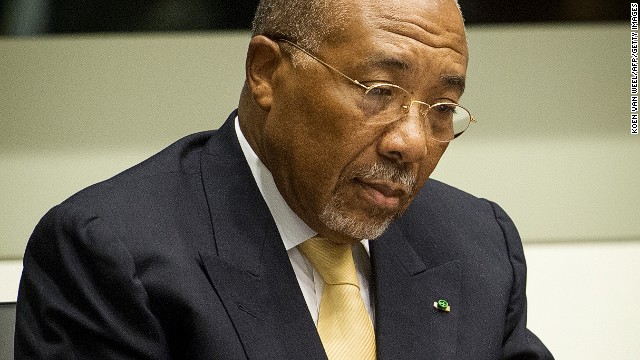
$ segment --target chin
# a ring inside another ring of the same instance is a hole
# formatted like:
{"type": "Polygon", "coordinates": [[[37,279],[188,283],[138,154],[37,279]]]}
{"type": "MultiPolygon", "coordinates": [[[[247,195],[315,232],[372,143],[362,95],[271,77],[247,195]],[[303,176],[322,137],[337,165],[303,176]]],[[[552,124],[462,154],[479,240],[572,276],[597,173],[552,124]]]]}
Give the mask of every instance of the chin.
{"type": "Polygon", "coordinates": [[[380,236],[387,229],[389,225],[399,214],[395,213],[391,214],[373,210],[370,215],[359,215],[345,203],[339,199],[334,197],[325,207],[319,216],[321,222],[329,229],[336,232],[355,239],[374,239],[380,236]]]}

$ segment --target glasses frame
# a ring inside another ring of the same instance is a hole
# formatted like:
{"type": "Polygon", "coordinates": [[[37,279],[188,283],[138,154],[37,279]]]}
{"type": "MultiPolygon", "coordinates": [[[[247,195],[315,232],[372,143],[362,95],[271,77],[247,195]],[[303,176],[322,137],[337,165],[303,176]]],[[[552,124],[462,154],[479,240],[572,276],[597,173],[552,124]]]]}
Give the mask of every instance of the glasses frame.
{"type": "Polygon", "coordinates": [[[453,136],[453,138],[449,140],[441,140],[431,136],[432,139],[441,142],[447,143],[458,137],[467,130],[471,123],[476,123],[476,119],[466,108],[455,102],[442,102],[431,104],[418,100],[411,99],[411,94],[409,91],[397,85],[389,83],[378,83],[368,86],[355,79],[352,78],[324,61],[294,42],[283,38],[278,38],[273,41],[287,43],[336,73],[340,75],[351,83],[365,90],[365,95],[374,89],[383,86],[389,86],[400,90],[407,94],[410,100],[410,104],[401,106],[408,112],[414,103],[427,107],[425,111],[420,109],[421,116],[425,117],[430,109],[439,106],[444,105],[448,106],[453,105],[461,108],[469,114],[469,122],[463,130],[453,136]]]}

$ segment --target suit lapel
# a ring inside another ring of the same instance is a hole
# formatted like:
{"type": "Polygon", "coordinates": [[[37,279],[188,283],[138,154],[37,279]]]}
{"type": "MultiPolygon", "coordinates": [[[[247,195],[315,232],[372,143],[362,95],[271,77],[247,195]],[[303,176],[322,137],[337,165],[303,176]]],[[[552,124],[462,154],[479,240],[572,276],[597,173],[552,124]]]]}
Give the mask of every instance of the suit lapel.
{"type": "Polygon", "coordinates": [[[455,359],[458,315],[456,307],[460,302],[460,263],[456,260],[443,263],[425,263],[414,250],[397,225],[392,225],[385,234],[371,243],[376,302],[376,334],[379,359],[455,359]],[[445,298],[451,305],[450,313],[434,309],[433,302],[445,298]]]}
{"type": "Polygon", "coordinates": [[[253,178],[237,140],[234,127],[235,112],[212,137],[204,151],[201,160],[201,170],[215,236],[215,251],[200,251],[200,257],[211,284],[224,304],[249,359],[286,359],[290,358],[323,359],[324,352],[277,228],[253,178]]]}

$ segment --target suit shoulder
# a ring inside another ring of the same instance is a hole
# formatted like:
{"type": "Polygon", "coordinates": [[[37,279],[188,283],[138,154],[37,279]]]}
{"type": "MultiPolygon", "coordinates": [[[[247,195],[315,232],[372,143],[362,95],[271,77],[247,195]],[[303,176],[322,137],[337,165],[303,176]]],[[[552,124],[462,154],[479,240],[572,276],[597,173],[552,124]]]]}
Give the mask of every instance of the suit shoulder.
{"type": "Polygon", "coordinates": [[[474,216],[489,217],[499,222],[511,223],[511,220],[507,213],[496,203],[488,199],[477,197],[469,193],[452,186],[436,180],[430,179],[416,198],[415,202],[418,206],[442,209],[442,212],[465,216],[474,216]]]}
{"type": "Polygon", "coordinates": [[[94,184],[78,192],[64,202],[84,203],[90,202],[95,198],[119,197],[127,193],[134,193],[143,189],[150,190],[169,183],[171,178],[186,177],[199,173],[199,155],[202,149],[214,131],[207,131],[189,135],[175,142],[164,149],[139,163],[106,180],[94,184]]]}
{"type": "Polygon", "coordinates": [[[431,207],[438,206],[453,210],[464,211],[479,207],[488,210],[490,209],[490,201],[475,196],[457,188],[434,179],[429,179],[416,197],[414,204],[422,207],[427,206],[431,207]]]}
{"type": "Polygon", "coordinates": [[[505,250],[505,238],[504,229],[506,224],[513,228],[515,233],[515,228],[506,214],[499,206],[488,200],[477,197],[451,186],[435,180],[430,179],[421,190],[405,213],[398,219],[398,223],[405,233],[420,239],[426,236],[442,240],[456,238],[455,242],[460,245],[464,244],[469,245],[479,242],[492,243],[500,249],[505,250]]]}

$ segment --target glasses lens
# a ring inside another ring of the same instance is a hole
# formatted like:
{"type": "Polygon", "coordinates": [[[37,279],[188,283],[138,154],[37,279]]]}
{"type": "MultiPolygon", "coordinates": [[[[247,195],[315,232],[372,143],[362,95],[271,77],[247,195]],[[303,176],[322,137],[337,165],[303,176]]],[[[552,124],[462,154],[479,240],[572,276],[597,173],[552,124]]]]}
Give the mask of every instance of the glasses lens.
{"type": "Polygon", "coordinates": [[[449,141],[454,139],[467,129],[471,120],[471,116],[467,110],[460,106],[454,103],[439,103],[431,106],[427,115],[432,135],[436,140],[443,141],[449,141]]]}
{"type": "MultiPolygon", "coordinates": [[[[375,84],[369,86],[364,95],[361,106],[366,117],[373,123],[389,123],[400,119],[407,115],[409,108],[413,103],[408,92],[401,87],[391,84],[375,84]]],[[[424,115],[430,129],[432,137],[439,141],[451,141],[465,131],[468,127],[471,121],[471,115],[467,110],[455,103],[438,103],[429,107],[427,104],[415,101],[421,107],[420,112],[424,115]],[[427,106],[429,110],[424,112],[427,106]]]]}
{"type": "Polygon", "coordinates": [[[404,115],[403,108],[408,102],[409,94],[403,89],[397,86],[390,84],[373,84],[367,89],[363,98],[362,107],[366,116],[367,116],[374,122],[392,122],[400,118],[404,115]]]}

